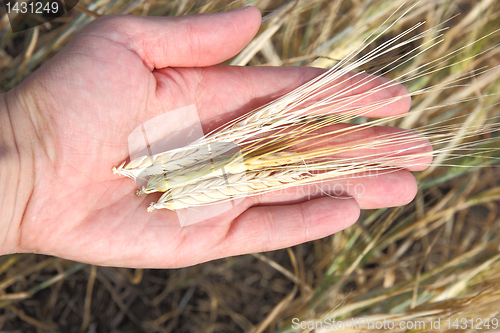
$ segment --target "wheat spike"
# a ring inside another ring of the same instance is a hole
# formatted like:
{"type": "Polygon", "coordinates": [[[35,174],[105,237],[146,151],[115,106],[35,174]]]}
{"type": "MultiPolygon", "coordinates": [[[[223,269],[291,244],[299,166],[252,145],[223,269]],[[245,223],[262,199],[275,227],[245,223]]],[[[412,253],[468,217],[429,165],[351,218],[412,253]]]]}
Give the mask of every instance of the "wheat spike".
{"type": "MultiPolygon", "coordinates": [[[[498,31],[493,32],[459,49],[410,70],[391,81],[371,87],[376,76],[352,72],[370,62],[383,57],[391,51],[402,48],[418,40],[426,40],[420,49],[412,49],[380,68],[375,74],[396,69],[442,42],[442,33],[446,28],[434,27],[418,33],[412,37],[407,37],[425,24],[420,22],[361,56],[368,46],[380,37],[413,8],[415,4],[394,19],[390,16],[380,28],[370,35],[347,56],[326,72],[285,95],[242,116],[231,121],[187,146],[151,156],[142,156],[112,170],[117,173],[134,179],[138,178],[147,180],[147,184],[136,193],[164,192],[158,202],[151,205],[149,211],[162,208],[174,210],[217,203],[269,192],[293,186],[316,183],[341,177],[350,177],[366,171],[390,172],[418,163],[419,159],[429,157],[429,152],[422,153],[417,150],[427,148],[427,143],[419,133],[398,132],[382,135],[369,139],[347,139],[375,126],[383,125],[408,116],[408,114],[372,120],[366,123],[327,130],[332,126],[347,122],[408,97],[459,87],[469,78],[488,72],[487,68],[480,68],[473,72],[467,72],[440,84],[415,90],[408,94],[368,103],[360,103],[367,98],[399,84],[418,80],[442,70],[471,59],[467,57],[450,65],[448,61],[478,41],[498,31]],[[409,146],[400,148],[391,153],[386,152],[392,147],[409,146]],[[365,87],[365,92],[353,94],[354,90],[365,87]],[[333,144],[328,144],[332,140],[340,142],[333,144]]],[[[494,142],[495,138],[468,142],[464,140],[482,133],[490,133],[500,130],[498,126],[477,126],[467,123],[467,128],[460,128],[460,145],[452,134],[453,126],[442,125],[419,129],[434,145],[445,145],[431,154],[441,156],[436,165],[441,165],[457,157],[453,150],[473,151],[470,156],[477,156],[479,145],[494,142]]],[[[440,106],[431,106],[419,111],[431,110],[440,106]]],[[[473,99],[464,97],[460,102],[466,102],[473,99]]]]}

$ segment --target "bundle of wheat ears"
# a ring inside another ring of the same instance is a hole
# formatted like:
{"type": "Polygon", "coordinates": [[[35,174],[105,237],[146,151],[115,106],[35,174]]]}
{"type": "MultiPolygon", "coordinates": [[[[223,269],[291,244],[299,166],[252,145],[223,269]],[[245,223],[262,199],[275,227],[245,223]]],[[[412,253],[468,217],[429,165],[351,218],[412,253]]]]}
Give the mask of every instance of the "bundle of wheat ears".
{"type": "MultiPolygon", "coordinates": [[[[115,173],[135,179],[144,179],[147,183],[138,190],[137,194],[163,192],[161,198],[149,207],[148,211],[164,208],[172,210],[213,204],[265,193],[303,184],[313,184],[341,177],[354,177],[366,171],[383,173],[428,164],[434,156],[433,165],[450,165],[455,157],[467,155],[475,156],[496,149],[489,144],[497,139],[490,134],[499,130],[497,123],[475,125],[469,122],[466,127],[444,123],[434,123],[430,126],[407,130],[379,131],[375,137],[364,134],[376,126],[391,124],[396,120],[442,106],[429,106],[425,109],[400,115],[378,119],[367,119],[371,112],[412,96],[448,89],[465,84],[468,79],[492,69],[480,68],[439,84],[383,99],[383,92],[402,84],[423,78],[451,66],[449,61],[482,39],[477,40],[438,59],[408,70],[394,80],[381,80],[378,76],[393,71],[442,42],[446,23],[423,31],[424,22],[420,22],[394,37],[382,42],[382,37],[414,7],[405,8],[401,7],[349,54],[326,72],[287,94],[228,123],[186,146],[158,154],[136,158],[113,169],[115,173]],[[369,74],[360,69],[376,61],[384,63],[378,70],[369,74]],[[471,141],[466,138],[489,133],[482,139],[471,141]],[[420,41],[421,47],[408,50],[415,41],[420,41]],[[429,139],[434,146],[434,150],[429,149],[429,139]],[[398,56],[390,56],[396,51],[398,56]]],[[[452,65],[471,60],[463,57],[452,65]]],[[[472,98],[463,98],[458,103],[470,101],[472,98]]]]}

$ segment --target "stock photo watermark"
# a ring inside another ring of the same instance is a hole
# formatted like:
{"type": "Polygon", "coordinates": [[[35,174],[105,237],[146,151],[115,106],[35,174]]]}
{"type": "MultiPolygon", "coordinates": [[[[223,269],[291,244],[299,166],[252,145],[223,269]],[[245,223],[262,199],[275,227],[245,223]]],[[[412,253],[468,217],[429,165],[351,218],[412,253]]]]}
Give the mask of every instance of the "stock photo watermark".
{"type": "Polygon", "coordinates": [[[44,24],[64,15],[76,6],[79,0],[4,0],[4,6],[13,32],[15,33],[32,28],[44,24]]]}
{"type": "Polygon", "coordinates": [[[474,329],[478,330],[485,329],[496,329],[500,326],[497,318],[464,318],[449,318],[445,320],[440,318],[435,319],[419,320],[415,319],[411,320],[390,320],[386,319],[380,320],[376,320],[368,318],[355,318],[340,320],[336,320],[329,318],[325,318],[321,320],[313,320],[305,321],[295,318],[292,321],[292,328],[296,330],[301,329],[313,329],[322,332],[345,330],[385,330],[389,329],[410,330],[422,330],[461,329],[474,329]]]}
{"type": "MultiPolygon", "coordinates": [[[[306,164],[292,165],[287,169],[273,168],[272,164],[256,173],[247,163],[253,163],[243,157],[242,149],[236,142],[205,142],[203,128],[195,105],[190,105],[163,114],[145,122],[131,132],[128,139],[130,160],[138,161],[133,165],[141,166],[129,170],[121,169],[117,171],[135,180],[138,188],[137,195],[145,195],[158,192],[164,193],[156,203],[152,202],[147,211],[165,208],[176,213],[180,225],[185,226],[209,220],[233,209],[250,196],[278,197],[287,200],[308,200],[325,196],[342,199],[352,197],[359,199],[367,195],[367,191],[363,182],[359,178],[377,177],[384,172],[376,169],[366,169],[362,172],[345,169],[333,180],[322,181],[321,170],[309,170],[306,164]],[[315,183],[306,183],[309,178],[319,179],[315,183]],[[190,163],[179,162],[179,156],[190,163]],[[165,124],[181,124],[177,126],[165,126],[165,124]],[[219,198],[212,203],[209,198],[219,198]],[[295,181],[297,185],[291,186],[295,181]]],[[[332,164],[336,160],[332,156],[332,164]]]]}

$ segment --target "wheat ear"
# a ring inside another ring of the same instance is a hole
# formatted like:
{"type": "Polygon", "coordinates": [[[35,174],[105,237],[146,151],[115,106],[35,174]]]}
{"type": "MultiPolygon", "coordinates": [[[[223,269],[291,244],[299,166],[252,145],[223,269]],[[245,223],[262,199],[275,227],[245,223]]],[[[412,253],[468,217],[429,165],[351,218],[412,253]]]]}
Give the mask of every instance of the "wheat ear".
{"type": "MultiPolygon", "coordinates": [[[[173,210],[206,205],[270,192],[293,186],[316,183],[345,176],[352,176],[365,171],[391,172],[428,155],[427,153],[415,153],[415,149],[427,147],[421,136],[396,133],[379,136],[371,140],[351,140],[346,144],[328,145],[329,140],[345,138],[372,127],[389,123],[407,115],[378,119],[362,124],[320,133],[333,125],[350,121],[405,98],[457,87],[470,78],[486,72],[485,68],[463,74],[440,84],[416,90],[404,95],[359,105],[361,101],[396,85],[396,81],[390,81],[357,94],[351,94],[355,90],[371,84],[376,78],[359,73],[347,74],[396,49],[401,48],[417,40],[426,39],[421,50],[413,49],[382,67],[374,74],[398,68],[441,42],[441,33],[445,28],[435,27],[405,38],[424,25],[422,21],[364,54],[360,54],[373,42],[386,32],[413,7],[390,23],[389,19],[347,56],[328,71],[291,92],[224,125],[187,146],[152,156],[142,156],[112,170],[127,177],[147,179],[147,184],[138,193],[165,192],[157,203],[153,203],[148,210],[164,208],[173,210]],[[412,148],[402,148],[390,153],[383,153],[384,149],[403,144],[412,144],[412,148]],[[236,154],[229,153],[231,145],[239,147],[236,154]],[[364,152],[364,156],[355,156],[360,152],[364,152]]],[[[484,140],[456,145],[452,134],[439,132],[450,128],[444,125],[439,127],[421,129],[423,133],[436,144],[445,144],[444,148],[436,150],[433,154],[443,154],[439,164],[454,158],[453,149],[471,150],[478,145],[495,141],[484,140]]],[[[475,41],[444,56],[412,69],[396,79],[402,83],[420,79],[450,66],[446,62],[476,42],[475,41]]],[[[484,128],[469,126],[470,134],[461,134],[461,141],[484,131],[496,131],[498,127],[484,128]]],[[[470,57],[454,63],[466,62],[470,57]]]]}

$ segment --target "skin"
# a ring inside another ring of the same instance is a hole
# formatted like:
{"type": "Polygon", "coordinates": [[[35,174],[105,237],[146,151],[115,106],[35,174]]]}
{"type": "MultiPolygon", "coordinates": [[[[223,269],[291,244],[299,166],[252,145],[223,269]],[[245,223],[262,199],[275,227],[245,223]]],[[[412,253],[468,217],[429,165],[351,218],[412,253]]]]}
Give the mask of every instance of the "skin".
{"type": "MultiPolygon", "coordinates": [[[[19,86],[0,97],[0,184],[4,190],[0,199],[1,232],[0,247],[2,254],[22,252],[41,253],[94,264],[133,267],[182,267],[223,257],[282,248],[327,236],[352,225],[359,217],[360,209],[405,205],[414,198],[417,188],[415,177],[406,169],[375,177],[360,177],[328,183],[344,185],[343,198],[314,195],[314,200],[307,200],[312,187],[248,198],[223,215],[181,229],[174,212],[162,209],[149,214],[145,210],[157,196],[135,196],[136,185],[132,180],[112,174],[111,168],[128,158],[127,138],[130,132],[142,123],[170,110],[193,104],[197,107],[205,132],[280,96],[321,73],[322,69],[293,67],[279,68],[214,66],[236,54],[250,42],[259,28],[261,17],[257,8],[248,7],[241,10],[224,13],[167,18],[125,16],[100,18],[88,26],[54,57],[19,86]],[[349,190],[346,181],[362,185],[365,191],[361,196],[349,190]]],[[[382,117],[408,112],[411,99],[405,99],[371,112],[369,116],[382,117]]],[[[405,87],[397,86],[370,98],[375,100],[405,94],[405,87]]],[[[424,170],[430,162],[430,157],[408,170],[424,170]]],[[[368,138],[382,128],[365,132],[368,138]]],[[[417,152],[431,151],[430,144],[417,152]]],[[[375,84],[387,81],[381,78],[375,84]]]]}

